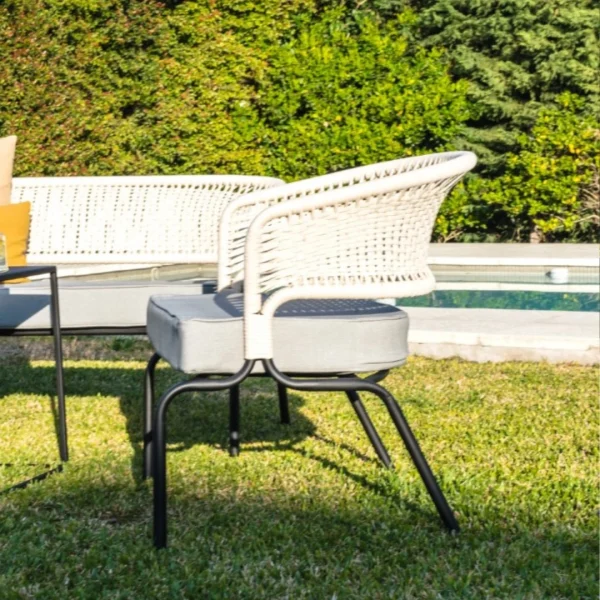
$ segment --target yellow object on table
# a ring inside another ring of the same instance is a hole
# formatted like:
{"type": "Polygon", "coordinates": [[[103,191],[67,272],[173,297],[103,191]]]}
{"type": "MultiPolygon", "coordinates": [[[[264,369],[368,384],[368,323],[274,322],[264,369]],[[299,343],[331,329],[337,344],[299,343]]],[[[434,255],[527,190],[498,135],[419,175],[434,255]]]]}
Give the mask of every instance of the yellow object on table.
{"type": "MultiPolygon", "coordinates": [[[[27,264],[26,255],[30,223],[30,208],[31,206],[29,202],[23,202],[21,203],[0,205],[0,233],[4,238],[4,245],[0,239],[0,271],[6,270],[2,268],[3,261],[5,267],[25,266],[27,264]],[[4,254],[4,262],[2,259],[4,254]]],[[[13,282],[22,282],[27,281],[27,279],[21,279],[13,282]]]]}

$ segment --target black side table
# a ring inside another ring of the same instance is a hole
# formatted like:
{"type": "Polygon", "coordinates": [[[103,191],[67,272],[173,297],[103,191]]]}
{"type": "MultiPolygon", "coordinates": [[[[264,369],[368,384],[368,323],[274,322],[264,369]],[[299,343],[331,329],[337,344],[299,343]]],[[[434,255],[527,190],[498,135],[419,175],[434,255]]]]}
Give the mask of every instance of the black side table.
{"type": "MultiPolygon", "coordinates": [[[[33,482],[43,480],[51,474],[62,470],[62,463],[68,461],[68,453],[66,411],[64,391],[62,344],[60,325],[59,302],[56,266],[50,265],[36,266],[11,267],[6,271],[0,272],[0,282],[46,274],[50,274],[50,285],[51,293],[50,302],[51,322],[54,344],[54,350],[56,369],[56,379],[58,406],[58,431],[59,449],[61,464],[32,478],[12,486],[1,493],[16,489],[23,488],[33,482]]],[[[1,309],[1,296],[0,298],[0,311],[1,309]]]]}

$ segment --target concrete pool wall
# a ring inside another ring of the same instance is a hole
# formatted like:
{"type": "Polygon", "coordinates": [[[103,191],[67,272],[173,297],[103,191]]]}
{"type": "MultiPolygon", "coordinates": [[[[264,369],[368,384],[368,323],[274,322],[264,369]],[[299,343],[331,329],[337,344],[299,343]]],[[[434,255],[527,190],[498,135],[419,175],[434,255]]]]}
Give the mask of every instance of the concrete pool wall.
{"type": "MultiPolygon", "coordinates": [[[[462,308],[434,308],[406,307],[411,323],[409,334],[410,351],[414,354],[438,358],[459,357],[476,362],[525,361],[572,362],[583,364],[600,364],[600,315],[596,312],[579,312],[462,308]]],[[[600,266],[600,244],[431,244],[429,262],[434,270],[476,267],[488,269],[492,278],[494,270],[515,268],[544,270],[554,268],[577,270],[585,269],[596,273],[586,284],[569,284],[559,279],[549,280],[547,284],[533,283],[508,284],[485,282],[479,284],[439,282],[439,289],[513,289],[556,292],[599,292],[597,273],[600,266]]]]}
{"type": "MultiPolygon", "coordinates": [[[[583,364],[600,364],[600,323],[598,313],[494,309],[406,307],[411,320],[409,342],[412,353],[436,358],[459,357],[473,361],[530,361],[573,362],[583,364]]],[[[503,289],[563,292],[599,292],[598,273],[600,266],[600,244],[469,244],[430,244],[429,263],[438,278],[438,289],[503,289]],[[553,268],[592,273],[583,284],[571,281],[564,282],[560,277],[543,279],[543,275],[553,268]],[[511,271],[542,274],[542,283],[524,280],[518,283],[492,281],[498,273],[506,273],[511,271]],[[445,281],[442,272],[460,273],[462,269],[466,273],[477,270],[487,276],[490,281],[445,281]]],[[[212,279],[216,276],[215,265],[109,265],[81,266],[71,265],[59,270],[61,276],[96,280],[115,279],[125,280],[132,279],[152,280],[159,279],[212,279]]]]}

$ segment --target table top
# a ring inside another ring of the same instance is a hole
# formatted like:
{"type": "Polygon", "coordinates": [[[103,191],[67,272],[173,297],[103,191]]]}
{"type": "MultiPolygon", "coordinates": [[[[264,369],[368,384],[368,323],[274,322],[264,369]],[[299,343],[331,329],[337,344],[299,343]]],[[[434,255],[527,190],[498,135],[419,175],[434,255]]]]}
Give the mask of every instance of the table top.
{"type": "Polygon", "coordinates": [[[183,264],[173,264],[137,265],[133,264],[125,265],[79,264],[57,265],[58,274],[62,282],[120,282],[124,283],[163,282],[180,283],[185,284],[208,280],[215,280],[217,276],[217,269],[215,264],[196,264],[187,263],[183,264]]]}
{"type": "Polygon", "coordinates": [[[5,281],[38,275],[49,274],[57,271],[55,265],[26,265],[28,266],[10,267],[5,271],[0,271],[0,282],[5,281]]]}

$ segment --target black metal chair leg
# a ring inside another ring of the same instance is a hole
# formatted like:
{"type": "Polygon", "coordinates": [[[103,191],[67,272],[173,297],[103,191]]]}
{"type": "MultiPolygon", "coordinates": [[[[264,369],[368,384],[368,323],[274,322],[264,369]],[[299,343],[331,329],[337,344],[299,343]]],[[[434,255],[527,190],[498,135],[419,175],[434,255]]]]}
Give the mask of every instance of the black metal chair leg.
{"type": "Polygon", "coordinates": [[[170,403],[175,396],[186,391],[185,382],[171,387],[159,400],[153,422],[152,465],[154,489],[153,499],[154,503],[154,544],[156,548],[165,548],[167,543],[167,516],[166,471],[166,411],[170,403]]]}
{"type": "Polygon", "coordinates": [[[447,528],[451,531],[458,532],[460,528],[456,519],[429,466],[411,429],[393,395],[382,386],[376,385],[377,390],[373,390],[384,402],[393,421],[438,511],[447,528]]]}
{"type": "Polygon", "coordinates": [[[229,389],[229,406],[230,410],[229,419],[229,450],[230,456],[235,457],[239,455],[240,449],[239,431],[240,427],[240,389],[239,385],[235,385],[229,389]]]}
{"type": "Polygon", "coordinates": [[[387,450],[373,424],[361,400],[359,395],[356,391],[350,390],[346,394],[373,447],[378,457],[387,468],[391,468],[392,462],[387,450]]]}
{"type": "Polygon", "coordinates": [[[361,379],[357,378],[343,378],[335,380],[304,379],[296,380],[279,371],[271,359],[263,359],[262,361],[266,372],[270,374],[276,381],[289,388],[310,391],[332,391],[355,392],[366,391],[376,394],[384,403],[436,507],[442,519],[449,530],[459,532],[459,527],[457,521],[440,488],[411,430],[393,396],[384,388],[374,382],[374,378],[361,379]]]}
{"type": "Polygon", "coordinates": [[[152,465],[154,489],[154,510],[153,514],[154,536],[154,544],[157,549],[167,547],[167,504],[166,481],[166,411],[171,401],[178,395],[184,392],[195,391],[216,391],[229,389],[240,384],[250,373],[255,363],[255,360],[246,360],[242,368],[234,375],[220,379],[196,379],[179,383],[172,386],[163,394],[158,403],[154,413],[152,431],[153,435],[152,446],[152,452],[153,456],[152,465]]]}
{"type": "Polygon", "coordinates": [[[290,424],[289,401],[288,402],[287,388],[283,385],[277,382],[278,395],[280,412],[280,419],[282,424],[290,424]]]}
{"type": "Polygon", "coordinates": [[[144,420],[143,443],[143,472],[142,477],[145,479],[152,476],[152,412],[154,401],[154,378],[155,368],[161,357],[156,352],[150,359],[145,370],[144,393],[144,420]]]}

